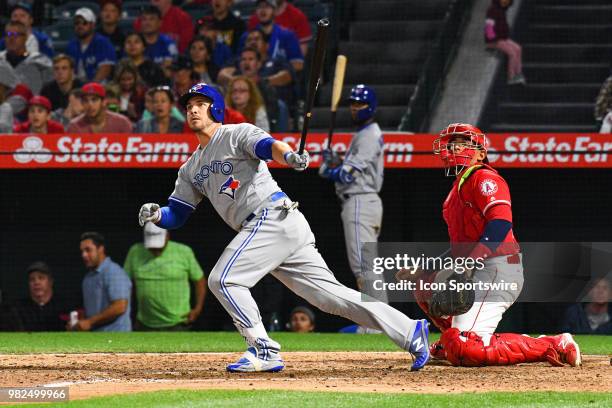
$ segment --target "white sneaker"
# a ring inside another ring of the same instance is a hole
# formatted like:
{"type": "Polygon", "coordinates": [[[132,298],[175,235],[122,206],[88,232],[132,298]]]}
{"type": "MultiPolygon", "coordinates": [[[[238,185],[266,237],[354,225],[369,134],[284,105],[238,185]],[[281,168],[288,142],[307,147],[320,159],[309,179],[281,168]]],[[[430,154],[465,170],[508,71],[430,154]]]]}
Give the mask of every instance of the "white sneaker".
{"type": "Polygon", "coordinates": [[[522,73],[518,73],[520,74],[517,74],[512,78],[508,80],[507,84],[510,85],[526,85],[526,79],[522,73]]]}
{"type": "Polygon", "coordinates": [[[256,348],[250,346],[240,359],[236,363],[230,364],[226,367],[227,371],[232,372],[278,372],[284,369],[285,366],[283,361],[278,355],[278,358],[270,360],[265,360],[258,357],[256,348]]]}

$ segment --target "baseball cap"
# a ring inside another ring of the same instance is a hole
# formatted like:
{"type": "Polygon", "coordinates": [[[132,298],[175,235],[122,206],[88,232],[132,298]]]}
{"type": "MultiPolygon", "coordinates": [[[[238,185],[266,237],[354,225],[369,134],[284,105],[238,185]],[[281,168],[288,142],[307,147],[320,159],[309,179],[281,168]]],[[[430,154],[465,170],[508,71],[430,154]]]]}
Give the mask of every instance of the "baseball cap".
{"type": "Polygon", "coordinates": [[[49,99],[43,96],[33,96],[29,101],[29,106],[36,105],[38,105],[44,107],[47,111],[51,111],[52,109],[51,103],[50,103],[49,99]]]}
{"type": "Polygon", "coordinates": [[[26,268],[26,274],[29,275],[34,272],[38,272],[46,275],[52,278],[52,274],[50,269],[48,265],[44,262],[42,262],[38,261],[31,264],[26,268]]]}
{"type": "Polygon", "coordinates": [[[86,7],[82,7],[77,10],[74,15],[74,18],[79,17],[83,18],[86,22],[91,23],[95,23],[96,21],[96,17],[93,11],[90,9],[86,7]]]}
{"type": "Polygon", "coordinates": [[[146,222],[144,229],[144,247],[148,249],[157,249],[162,248],[166,245],[167,230],[159,227],[151,222],[146,222]]]}
{"type": "Polygon", "coordinates": [[[315,323],[315,316],[313,311],[309,308],[305,306],[297,306],[291,311],[290,316],[292,316],[296,313],[302,313],[307,315],[313,324],[315,323]]]}
{"type": "Polygon", "coordinates": [[[277,1],[275,0],[257,0],[256,4],[258,5],[263,2],[264,2],[270,5],[271,7],[276,8],[278,7],[277,1]]]}
{"type": "Polygon", "coordinates": [[[29,3],[23,2],[17,2],[17,3],[13,5],[10,9],[9,15],[13,13],[13,11],[17,9],[21,9],[25,11],[32,16],[33,14],[32,7],[29,3]]]}
{"type": "Polygon", "coordinates": [[[95,95],[100,97],[101,98],[105,98],[106,96],[106,91],[103,85],[100,84],[95,82],[91,82],[82,86],[82,91],[83,95],[95,95]]]}

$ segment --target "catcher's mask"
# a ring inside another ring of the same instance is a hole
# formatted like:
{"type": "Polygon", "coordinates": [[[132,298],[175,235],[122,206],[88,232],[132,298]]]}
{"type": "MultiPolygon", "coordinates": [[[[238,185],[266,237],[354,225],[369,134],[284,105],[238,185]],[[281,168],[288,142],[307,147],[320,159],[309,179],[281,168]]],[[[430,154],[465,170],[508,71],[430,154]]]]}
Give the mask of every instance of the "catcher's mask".
{"type": "MultiPolygon", "coordinates": [[[[483,132],[479,129],[469,124],[455,123],[448,126],[440,132],[439,137],[434,141],[433,148],[434,154],[439,155],[444,165],[446,176],[456,176],[462,172],[472,161],[474,157],[481,151],[487,152],[487,140],[483,132]]],[[[488,164],[488,160],[485,155],[483,162],[488,164]]]]}

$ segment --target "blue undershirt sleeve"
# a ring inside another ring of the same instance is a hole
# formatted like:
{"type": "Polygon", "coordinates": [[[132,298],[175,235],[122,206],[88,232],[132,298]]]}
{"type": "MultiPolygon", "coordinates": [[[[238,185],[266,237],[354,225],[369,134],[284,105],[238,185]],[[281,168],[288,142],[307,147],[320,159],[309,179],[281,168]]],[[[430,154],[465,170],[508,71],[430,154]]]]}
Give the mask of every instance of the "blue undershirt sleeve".
{"type": "Polygon", "coordinates": [[[273,159],[272,154],[272,146],[276,140],[271,137],[267,137],[258,141],[255,146],[255,153],[259,159],[263,160],[268,161],[273,159]]]}
{"type": "Polygon", "coordinates": [[[194,211],[192,207],[174,200],[170,199],[167,207],[161,207],[161,218],[157,225],[162,228],[167,229],[176,229],[181,227],[187,220],[192,212],[194,211]]]}
{"type": "Polygon", "coordinates": [[[482,236],[481,237],[480,242],[489,248],[493,253],[497,248],[504,240],[508,233],[512,229],[512,224],[510,221],[499,219],[494,219],[487,222],[482,236]]]}

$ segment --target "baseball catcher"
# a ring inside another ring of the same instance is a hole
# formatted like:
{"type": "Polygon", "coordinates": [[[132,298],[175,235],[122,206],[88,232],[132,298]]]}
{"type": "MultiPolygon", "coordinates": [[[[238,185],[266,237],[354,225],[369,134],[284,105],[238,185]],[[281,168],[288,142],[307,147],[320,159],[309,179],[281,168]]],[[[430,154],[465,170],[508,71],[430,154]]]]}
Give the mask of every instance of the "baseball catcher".
{"type": "MultiPolygon", "coordinates": [[[[569,333],[535,338],[515,333],[494,333],[503,314],[516,300],[522,290],[523,282],[522,254],[512,229],[512,216],[510,192],[506,182],[497,171],[490,166],[487,157],[487,140],[482,131],[469,124],[455,123],[444,129],[434,143],[434,154],[440,156],[447,176],[455,177],[454,184],[443,205],[443,217],[447,225],[451,244],[451,254],[454,259],[461,257],[482,260],[482,268],[473,268],[472,273],[458,274],[452,271],[444,270],[434,273],[420,272],[412,278],[429,282],[447,282],[453,279],[460,282],[516,282],[518,290],[479,291],[476,295],[471,290],[458,294],[451,291],[416,291],[417,302],[442,333],[440,340],[432,345],[430,350],[434,358],[445,359],[457,366],[487,366],[549,361],[553,366],[579,366],[581,362],[580,348],[569,333]]],[[[398,279],[407,276],[400,273],[398,279]]]]}

